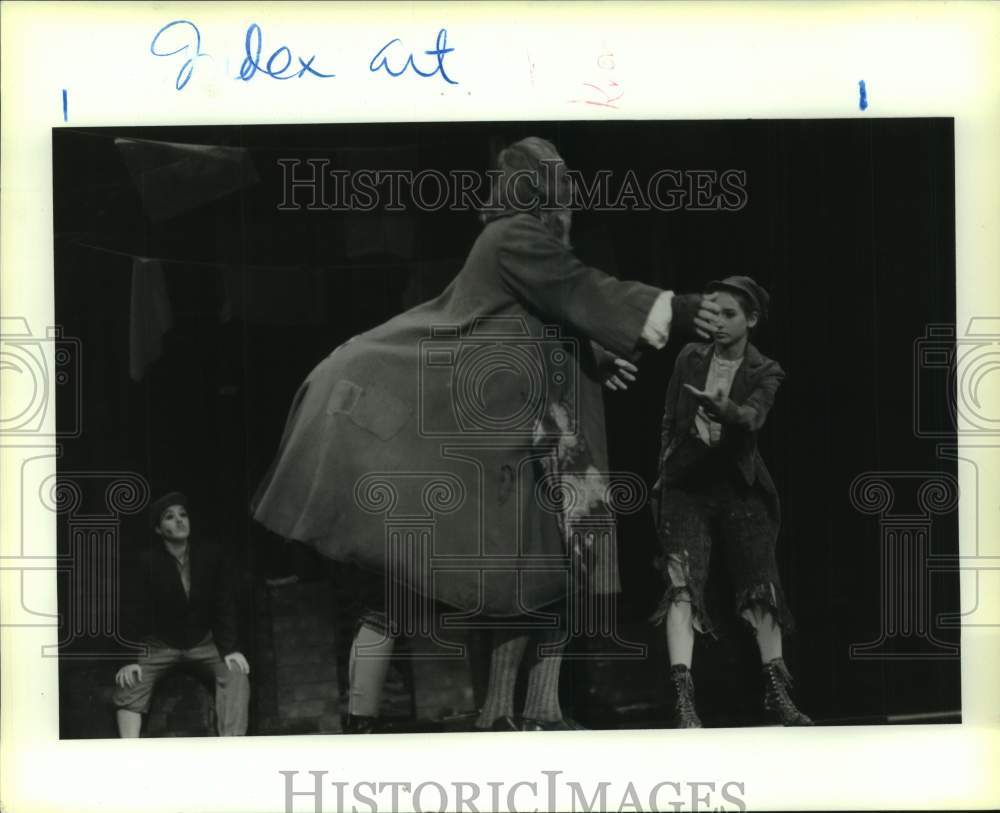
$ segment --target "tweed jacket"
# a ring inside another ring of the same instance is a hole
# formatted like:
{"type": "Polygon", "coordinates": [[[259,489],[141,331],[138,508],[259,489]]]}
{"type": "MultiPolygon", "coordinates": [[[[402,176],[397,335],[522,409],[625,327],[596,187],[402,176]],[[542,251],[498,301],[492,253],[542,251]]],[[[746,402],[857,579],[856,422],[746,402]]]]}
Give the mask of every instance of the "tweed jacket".
{"type": "MultiPolygon", "coordinates": [[[[758,484],[771,497],[777,510],[777,491],[757,446],[758,431],[763,426],[785,373],[777,362],[765,356],[752,344],[748,343],[742,363],[734,376],[729,398],[737,407],[736,422],[723,422],[719,450],[733,459],[747,485],[758,484]]],[[[682,483],[685,474],[706,447],[699,443],[683,443],[695,433],[695,418],[699,405],[694,396],[682,386],[688,384],[700,390],[704,389],[714,349],[712,343],[688,343],[679,354],[667,389],[661,433],[659,480],[662,485],[677,485],[682,483]]]]}
{"type": "Polygon", "coordinates": [[[192,539],[188,546],[191,576],[190,595],[185,594],[177,563],[158,538],[139,554],[136,569],[126,581],[124,622],[123,627],[129,639],[136,642],[156,642],[180,649],[188,649],[197,645],[210,631],[222,657],[239,649],[237,614],[233,575],[230,564],[219,546],[205,541],[192,539]]]}

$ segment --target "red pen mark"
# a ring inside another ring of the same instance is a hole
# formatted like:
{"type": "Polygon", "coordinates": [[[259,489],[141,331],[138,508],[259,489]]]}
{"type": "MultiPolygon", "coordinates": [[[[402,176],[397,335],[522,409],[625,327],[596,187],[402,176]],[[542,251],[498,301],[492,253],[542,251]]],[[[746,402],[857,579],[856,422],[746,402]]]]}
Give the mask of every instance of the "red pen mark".
{"type": "MultiPolygon", "coordinates": [[[[624,90],[619,82],[607,76],[606,78],[581,82],[582,86],[589,89],[588,94],[589,98],[578,98],[570,99],[569,103],[581,103],[596,106],[618,109],[618,103],[624,95],[624,90]]],[[[597,58],[597,65],[605,74],[613,72],[615,68],[614,53],[607,50],[597,58]]]]}
{"type": "MultiPolygon", "coordinates": [[[[617,109],[616,102],[622,98],[624,94],[623,90],[613,96],[608,93],[608,91],[592,83],[586,82],[584,86],[592,88],[604,98],[599,100],[593,99],[584,100],[584,103],[593,105],[613,108],[617,109]]],[[[615,91],[620,87],[618,82],[614,80],[607,80],[606,87],[615,91]]]]}

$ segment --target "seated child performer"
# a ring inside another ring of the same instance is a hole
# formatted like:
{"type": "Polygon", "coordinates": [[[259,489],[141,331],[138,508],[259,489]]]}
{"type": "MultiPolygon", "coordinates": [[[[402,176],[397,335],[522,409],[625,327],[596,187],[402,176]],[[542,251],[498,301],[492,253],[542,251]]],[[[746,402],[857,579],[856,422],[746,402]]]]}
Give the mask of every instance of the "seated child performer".
{"type": "Polygon", "coordinates": [[[668,387],[663,419],[658,481],[653,489],[662,554],[657,562],[667,586],[653,622],[665,621],[671,680],[676,691],[675,722],[681,729],[702,727],[695,708],[691,669],[695,631],[710,633],[712,626],[704,601],[712,544],[721,544],[736,596],[736,610],[754,631],[760,653],[765,684],[764,707],[771,718],[785,725],[812,725],[811,719],[797,709],[789,695],[791,677],[782,658],[782,630],[790,630],[792,619],[781,588],[775,555],[780,519],[780,498],[757,447],[757,438],[785,373],[777,362],[762,355],[749,340],[752,329],[767,316],[769,297],[765,289],[748,276],[734,276],[710,283],[707,290],[716,293],[720,311],[713,343],[689,343],[680,352],[668,387]]]}
{"type": "Polygon", "coordinates": [[[249,664],[237,645],[237,611],[231,569],[221,550],[205,541],[192,542],[187,497],[172,491],[151,504],[148,517],[156,538],[140,556],[139,567],[132,578],[124,583],[125,592],[132,594],[125,625],[128,638],[146,643],[149,652],[117,672],[113,697],[120,737],[138,737],[157,681],[170,669],[180,666],[190,667],[214,684],[218,733],[222,736],[242,736],[247,730],[249,696],[249,664]]]}

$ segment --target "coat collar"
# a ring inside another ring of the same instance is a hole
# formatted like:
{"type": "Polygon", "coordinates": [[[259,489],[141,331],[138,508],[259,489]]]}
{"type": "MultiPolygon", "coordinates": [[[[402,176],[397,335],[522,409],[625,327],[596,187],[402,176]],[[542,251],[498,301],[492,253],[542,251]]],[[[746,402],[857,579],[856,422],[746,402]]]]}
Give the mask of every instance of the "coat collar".
{"type": "MultiPolygon", "coordinates": [[[[743,362],[738,369],[734,377],[730,391],[729,397],[738,403],[742,403],[746,399],[749,386],[748,377],[756,372],[757,368],[764,364],[766,360],[753,344],[748,342],[745,351],[743,362]]],[[[714,349],[713,343],[708,342],[697,345],[691,357],[692,363],[696,369],[694,382],[700,389],[704,389],[706,383],[708,371],[714,349]]]]}
{"type": "MultiPolygon", "coordinates": [[[[153,542],[152,547],[162,559],[164,566],[172,576],[171,581],[182,596],[186,599],[191,598],[184,591],[177,558],[166,548],[166,543],[158,539],[153,542]]],[[[197,557],[195,550],[197,546],[189,540],[188,547],[188,562],[190,570],[191,588],[191,594],[195,593],[196,573],[195,561],[197,557]]]]}
{"type": "Polygon", "coordinates": [[[526,211],[513,209],[491,210],[482,214],[482,221],[484,225],[489,225],[495,222],[513,217],[514,216],[524,214],[533,217],[538,220],[540,219],[535,211],[526,211]]]}

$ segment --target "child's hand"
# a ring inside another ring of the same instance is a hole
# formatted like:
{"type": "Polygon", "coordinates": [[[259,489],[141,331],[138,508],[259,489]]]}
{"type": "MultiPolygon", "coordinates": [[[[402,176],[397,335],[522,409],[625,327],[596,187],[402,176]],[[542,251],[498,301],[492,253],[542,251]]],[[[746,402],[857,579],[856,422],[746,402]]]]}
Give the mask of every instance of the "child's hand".
{"type": "Polygon", "coordinates": [[[614,358],[614,364],[615,366],[605,379],[604,384],[607,388],[614,391],[625,390],[628,388],[628,383],[635,382],[638,369],[635,365],[623,358],[614,358]]]}
{"type": "Polygon", "coordinates": [[[685,388],[691,393],[711,418],[723,421],[731,419],[736,407],[721,388],[712,393],[699,390],[689,384],[684,384],[685,388]]]}

